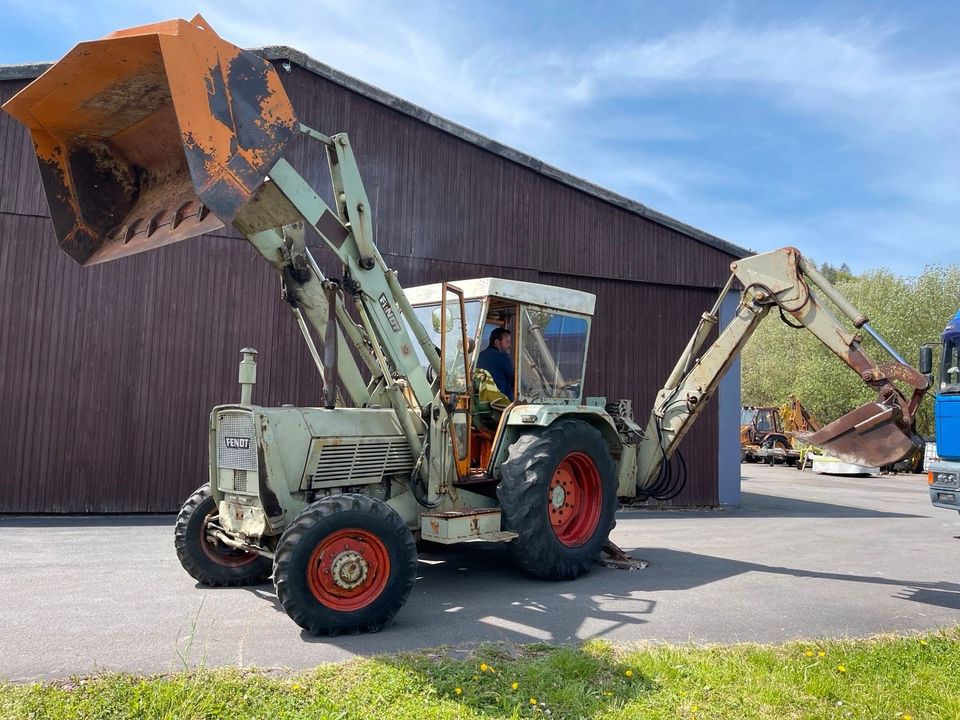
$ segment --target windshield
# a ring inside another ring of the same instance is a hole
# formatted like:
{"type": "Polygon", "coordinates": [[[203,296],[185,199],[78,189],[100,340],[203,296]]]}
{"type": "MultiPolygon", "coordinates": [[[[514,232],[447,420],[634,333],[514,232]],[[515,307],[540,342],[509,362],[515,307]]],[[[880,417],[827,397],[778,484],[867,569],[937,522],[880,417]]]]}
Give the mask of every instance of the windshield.
{"type": "Polygon", "coordinates": [[[580,399],[582,392],[582,385],[589,331],[589,320],[582,316],[570,315],[532,306],[522,308],[521,317],[520,380],[519,396],[532,400],[551,398],[566,399],[580,399]]]}
{"type": "Polygon", "coordinates": [[[769,409],[762,409],[757,411],[756,424],[756,430],[763,432],[771,432],[775,430],[775,422],[774,420],[773,411],[769,409]]]}
{"type": "MultiPolygon", "coordinates": [[[[441,326],[440,303],[415,307],[414,311],[437,350],[439,355],[441,344],[441,326]]],[[[482,311],[482,301],[478,300],[465,301],[464,307],[466,326],[466,335],[469,341],[476,342],[482,311]]],[[[414,349],[421,365],[425,370],[430,366],[419,343],[414,342],[414,349]]],[[[411,338],[415,337],[408,325],[407,329],[411,338]]]]}
{"type": "Polygon", "coordinates": [[[750,408],[743,408],[741,412],[741,425],[751,425],[753,421],[757,410],[750,408]]]}
{"type": "Polygon", "coordinates": [[[960,393],[960,338],[949,338],[944,343],[944,347],[941,368],[941,374],[940,393],[947,394],[951,394],[960,393]]]}

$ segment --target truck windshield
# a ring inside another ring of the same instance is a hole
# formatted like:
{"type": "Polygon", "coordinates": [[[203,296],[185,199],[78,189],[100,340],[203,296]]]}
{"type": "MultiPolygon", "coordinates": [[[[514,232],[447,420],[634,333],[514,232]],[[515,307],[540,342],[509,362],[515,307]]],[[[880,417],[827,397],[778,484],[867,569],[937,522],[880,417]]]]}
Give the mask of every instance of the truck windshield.
{"type": "Polygon", "coordinates": [[[940,393],[945,394],[960,394],[960,338],[950,338],[945,341],[941,367],[941,374],[940,393]]]}

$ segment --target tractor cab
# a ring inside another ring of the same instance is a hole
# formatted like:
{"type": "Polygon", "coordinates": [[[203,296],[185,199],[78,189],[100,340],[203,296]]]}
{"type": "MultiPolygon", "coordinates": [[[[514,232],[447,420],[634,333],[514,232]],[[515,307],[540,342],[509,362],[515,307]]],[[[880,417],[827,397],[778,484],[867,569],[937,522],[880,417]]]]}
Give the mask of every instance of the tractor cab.
{"type": "MultiPolygon", "coordinates": [[[[459,474],[485,473],[505,414],[523,405],[553,405],[580,406],[583,402],[583,383],[595,297],[587,292],[500,278],[481,278],[409,288],[405,292],[414,310],[442,357],[441,393],[453,401],[453,414],[462,415],[458,434],[469,447],[459,474]]],[[[424,369],[430,365],[419,345],[415,349],[424,369]]]]}
{"type": "Polygon", "coordinates": [[[782,433],[778,408],[771,407],[757,407],[743,406],[741,413],[741,442],[753,443],[758,445],[771,433],[782,433]]]}
{"type": "MultiPolygon", "coordinates": [[[[496,278],[481,278],[406,289],[407,297],[437,347],[443,349],[445,338],[459,334],[461,329],[455,321],[462,316],[467,345],[467,358],[471,378],[485,366],[481,356],[492,347],[491,336],[499,329],[507,330],[511,339],[509,350],[494,349],[505,355],[513,371],[513,387],[502,384],[502,375],[487,370],[498,381],[497,388],[510,402],[579,404],[582,398],[582,389],[591,320],[596,298],[591,294],[563,288],[496,278]],[[461,298],[463,306],[462,314],[456,308],[461,298]]],[[[462,338],[448,344],[444,367],[451,368],[457,363],[456,354],[461,352],[462,338]]],[[[417,351],[424,368],[429,364],[418,346],[417,351]]]]}

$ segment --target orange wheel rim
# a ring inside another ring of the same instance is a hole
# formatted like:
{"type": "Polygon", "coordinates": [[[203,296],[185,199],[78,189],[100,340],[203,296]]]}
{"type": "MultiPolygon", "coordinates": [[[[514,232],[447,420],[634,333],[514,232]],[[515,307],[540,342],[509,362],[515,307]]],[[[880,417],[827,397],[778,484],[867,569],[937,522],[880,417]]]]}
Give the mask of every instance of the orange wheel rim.
{"type": "Polygon", "coordinates": [[[547,508],[553,532],[561,543],[570,548],[585,544],[593,534],[599,522],[602,503],[602,491],[599,472],[591,458],[584,453],[576,452],[565,456],[554,472],[548,491],[547,508]]]}
{"type": "Polygon", "coordinates": [[[332,533],[321,540],[311,554],[307,568],[307,578],[310,589],[317,600],[325,606],[339,611],[356,611],[369,605],[381,595],[386,586],[390,571],[390,559],[386,546],[376,535],[366,530],[351,528],[332,533]]]}

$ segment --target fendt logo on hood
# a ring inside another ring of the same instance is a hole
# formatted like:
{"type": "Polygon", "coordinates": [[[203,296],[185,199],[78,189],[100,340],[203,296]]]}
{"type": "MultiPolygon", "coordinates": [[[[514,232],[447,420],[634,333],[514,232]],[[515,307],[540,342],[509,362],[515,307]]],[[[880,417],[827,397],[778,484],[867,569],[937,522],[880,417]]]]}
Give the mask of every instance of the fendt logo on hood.
{"type": "Polygon", "coordinates": [[[236,449],[245,450],[250,448],[250,439],[245,437],[233,437],[225,436],[224,441],[225,447],[231,449],[236,449]]]}

